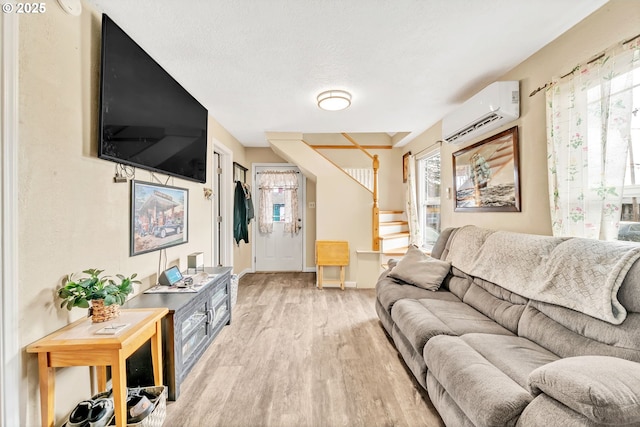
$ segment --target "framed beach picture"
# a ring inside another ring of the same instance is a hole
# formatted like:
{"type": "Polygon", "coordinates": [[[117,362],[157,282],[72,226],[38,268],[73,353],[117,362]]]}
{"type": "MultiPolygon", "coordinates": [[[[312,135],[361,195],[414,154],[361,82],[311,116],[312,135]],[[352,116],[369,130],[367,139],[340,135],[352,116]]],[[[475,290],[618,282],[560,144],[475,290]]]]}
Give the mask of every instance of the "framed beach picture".
{"type": "Polygon", "coordinates": [[[131,223],[130,256],[133,256],[182,244],[188,243],[188,189],[133,180],[131,191],[131,223]]]}
{"type": "Polygon", "coordinates": [[[520,202],[518,148],[518,128],[515,126],[496,135],[453,153],[453,185],[455,197],[455,205],[454,210],[460,212],[486,212],[490,211],[503,212],[517,212],[521,211],[520,202]]]}

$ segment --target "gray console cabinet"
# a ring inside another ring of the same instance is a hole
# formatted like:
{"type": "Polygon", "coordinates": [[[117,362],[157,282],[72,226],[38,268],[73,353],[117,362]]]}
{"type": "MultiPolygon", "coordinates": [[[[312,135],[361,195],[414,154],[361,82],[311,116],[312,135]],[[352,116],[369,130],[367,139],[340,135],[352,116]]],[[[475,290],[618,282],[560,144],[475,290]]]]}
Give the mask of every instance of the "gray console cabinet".
{"type": "MultiPolygon", "coordinates": [[[[216,275],[196,293],[162,294],[140,294],[127,302],[123,308],[137,308],[166,307],[170,310],[162,322],[164,381],[168,388],[169,400],[176,400],[179,396],[181,383],[210,344],[224,327],[231,322],[230,278],[231,274],[231,267],[206,267],[205,272],[216,275]]],[[[150,356],[150,349],[148,345],[128,359],[127,363],[128,385],[133,386],[147,385],[149,376],[147,360],[150,356]]]]}

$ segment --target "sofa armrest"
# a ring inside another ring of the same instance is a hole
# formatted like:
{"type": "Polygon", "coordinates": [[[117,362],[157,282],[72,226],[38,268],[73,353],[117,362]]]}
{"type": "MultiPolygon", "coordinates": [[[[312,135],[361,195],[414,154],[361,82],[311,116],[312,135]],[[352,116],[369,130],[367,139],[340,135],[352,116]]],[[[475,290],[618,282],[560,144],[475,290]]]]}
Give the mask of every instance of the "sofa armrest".
{"type": "Polygon", "coordinates": [[[536,369],[529,375],[529,386],[533,394],[544,393],[595,422],[609,424],[625,424],[640,423],[640,363],[618,358],[602,356],[581,356],[561,359],[536,369]]]}

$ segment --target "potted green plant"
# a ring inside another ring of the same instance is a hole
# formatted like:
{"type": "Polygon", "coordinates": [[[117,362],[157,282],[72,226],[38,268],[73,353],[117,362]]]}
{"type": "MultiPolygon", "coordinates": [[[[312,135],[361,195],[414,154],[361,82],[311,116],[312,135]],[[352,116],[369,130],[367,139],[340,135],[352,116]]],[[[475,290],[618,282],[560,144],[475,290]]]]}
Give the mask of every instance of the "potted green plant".
{"type": "Polygon", "coordinates": [[[119,284],[111,277],[102,275],[104,270],[94,269],[86,269],[80,274],[69,274],[64,284],[57,292],[58,297],[62,299],[61,308],[66,307],[69,311],[74,307],[89,308],[91,303],[90,314],[93,322],[102,322],[114,319],[119,316],[119,307],[126,301],[127,297],[133,290],[133,283],[142,283],[135,279],[135,273],[128,278],[118,273],[115,277],[119,280],[119,284]]]}

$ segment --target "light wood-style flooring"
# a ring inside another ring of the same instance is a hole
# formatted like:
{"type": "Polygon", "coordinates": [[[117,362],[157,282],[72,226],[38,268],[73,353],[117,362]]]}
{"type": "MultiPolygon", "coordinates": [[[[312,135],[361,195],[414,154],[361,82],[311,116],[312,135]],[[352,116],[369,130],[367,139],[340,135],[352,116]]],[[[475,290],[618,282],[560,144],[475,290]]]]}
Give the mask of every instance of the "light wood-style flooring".
{"type": "Polygon", "coordinates": [[[315,289],[315,273],[259,273],[246,275],[240,280],[237,305],[233,309],[232,323],[225,327],[183,382],[179,399],[168,404],[165,426],[250,427],[305,427],[444,426],[426,394],[410,375],[380,325],[374,308],[375,291],[350,289],[343,291],[335,288],[315,289]]]}

